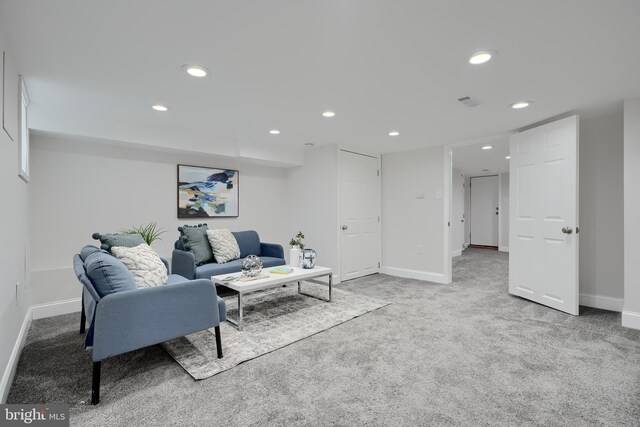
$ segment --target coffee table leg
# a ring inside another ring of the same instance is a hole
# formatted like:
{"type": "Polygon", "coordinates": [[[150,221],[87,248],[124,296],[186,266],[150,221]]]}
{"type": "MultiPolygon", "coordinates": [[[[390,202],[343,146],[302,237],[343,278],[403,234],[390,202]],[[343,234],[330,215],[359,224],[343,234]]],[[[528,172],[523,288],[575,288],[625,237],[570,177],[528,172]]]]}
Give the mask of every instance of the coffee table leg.
{"type": "Polygon", "coordinates": [[[242,293],[238,291],[238,330],[242,332],[243,322],[243,300],[242,293]]]}
{"type": "Polygon", "coordinates": [[[227,316],[227,322],[236,328],[237,330],[242,331],[243,323],[243,297],[241,292],[238,292],[237,296],[238,300],[238,320],[236,321],[227,316]]]}
{"type": "MultiPolygon", "coordinates": [[[[331,272],[328,276],[329,294],[328,298],[326,298],[306,293],[301,291],[301,282],[298,282],[298,293],[306,296],[315,298],[323,301],[330,302],[331,302],[332,294],[332,274],[331,272]]],[[[319,284],[324,284],[314,279],[308,279],[308,281],[319,284]]]]}

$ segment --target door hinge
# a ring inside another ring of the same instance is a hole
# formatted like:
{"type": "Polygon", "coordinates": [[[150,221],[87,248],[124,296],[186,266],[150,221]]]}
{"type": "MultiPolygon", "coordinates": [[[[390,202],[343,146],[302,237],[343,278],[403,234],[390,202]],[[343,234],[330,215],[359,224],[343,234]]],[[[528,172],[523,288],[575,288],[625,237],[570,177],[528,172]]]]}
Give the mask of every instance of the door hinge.
{"type": "Polygon", "coordinates": [[[450,220],[448,223],[448,227],[450,227],[450,220]]]}
{"type": "Polygon", "coordinates": [[[380,268],[380,262],[378,262],[378,268],[380,268]]]}
{"type": "Polygon", "coordinates": [[[378,222],[380,222],[380,216],[378,216],[378,222]]]}
{"type": "Polygon", "coordinates": [[[377,170],[377,176],[380,176],[380,170],[377,170]]]}

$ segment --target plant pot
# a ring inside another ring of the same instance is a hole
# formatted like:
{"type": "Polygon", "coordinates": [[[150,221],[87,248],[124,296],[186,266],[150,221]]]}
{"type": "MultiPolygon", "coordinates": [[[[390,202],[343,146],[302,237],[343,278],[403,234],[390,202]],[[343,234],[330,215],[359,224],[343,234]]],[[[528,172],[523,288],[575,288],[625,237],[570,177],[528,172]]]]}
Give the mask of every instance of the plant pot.
{"type": "Polygon", "coordinates": [[[290,247],[289,264],[290,266],[299,268],[301,267],[300,262],[300,257],[301,249],[298,247],[292,247],[291,249],[290,247]]]}

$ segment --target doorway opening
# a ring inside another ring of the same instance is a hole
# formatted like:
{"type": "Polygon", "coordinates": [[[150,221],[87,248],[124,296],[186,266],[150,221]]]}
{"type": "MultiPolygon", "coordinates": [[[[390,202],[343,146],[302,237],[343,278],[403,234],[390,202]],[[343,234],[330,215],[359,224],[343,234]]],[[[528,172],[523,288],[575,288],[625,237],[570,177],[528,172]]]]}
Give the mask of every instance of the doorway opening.
{"type": "MultiPolygon", "coordinates": [[[[445,189],[449,203],[445,203],[445,218],[448,224],[446,231],[449,237],[444,246],[445,259],[450,262],[444,268],[451,279],[455,247],[451,243],[459,245],[461,240],[453,241],[453,236],[461,230],[460,221],[465,224],[474,221],[465,221],[464,210],[461,220],[453,212],[456,196],[467,188],[452,187],[454,179],[466,179],[463,170],[465,157],[471,167],[487,164],[491,160],[482,155],[482,151],[502,156],[504,160],[491,156],[496,160],[509,161],[509,180],[501,180],[514,190],[499,195],[498,217],[509,217],[504,208],[511,206],[518,210],[510,213],[511,219],[499,221],[499,246],[511,243],[513,249],[509,251],[508,290],[510,294],[574,315],[579,314],[578,231],[578,116],[575,115],[534,125],[510,136],[508,143],[509,151],[500,152],[494,149],[508,142],[488,139],[471,143],[445,146],[445,189]],[[452,219],[455,226],[451,230],[452,219]]],[[[492,172],[490,167],[484,167],[485,177],[492,172]]],[[[501,178],[505,173],[497,173],[501,178]]],[[[464,241],[462,248],[468,247],[464,241]]],[[[472,217],[478,214],[469,212],[472,217]]]]}
{"type": "Polygon", "coordinates": [[[451,257],[460,256],[467,248],[492,250],[509,253],[509,140],[506,136],[489,140],[452,147],[451,226],[451,257]]]}

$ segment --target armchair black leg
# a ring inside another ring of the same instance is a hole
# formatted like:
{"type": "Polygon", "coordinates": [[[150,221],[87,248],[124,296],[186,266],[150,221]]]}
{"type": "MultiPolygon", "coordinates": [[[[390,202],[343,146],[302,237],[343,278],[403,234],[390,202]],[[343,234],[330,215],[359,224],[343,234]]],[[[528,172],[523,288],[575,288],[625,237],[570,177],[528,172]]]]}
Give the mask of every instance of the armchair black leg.
{"type": "Polygon", "coordinates": [[[222,346],[221,341],[220,326],[217,326],[213,329],[215,329],[215,334],[217,353],[217,357],[219,358],[223,358],[222,346]]]}
{"type": "Polygon", "coordinates": [[[81,302],[81,319],[80,330],[80,334],[84,334],[85,332],[86,322],[86,318],[83,299],[82,297],[81,302]]]}
{"type": "Polygon", "coordinates": [[[95,405],[99,403],[100,386],[101,362],[101,361],[93,362],[93,373],[92,388],[92,392],[91,405],[95,405]]]}

